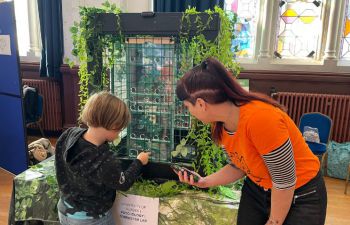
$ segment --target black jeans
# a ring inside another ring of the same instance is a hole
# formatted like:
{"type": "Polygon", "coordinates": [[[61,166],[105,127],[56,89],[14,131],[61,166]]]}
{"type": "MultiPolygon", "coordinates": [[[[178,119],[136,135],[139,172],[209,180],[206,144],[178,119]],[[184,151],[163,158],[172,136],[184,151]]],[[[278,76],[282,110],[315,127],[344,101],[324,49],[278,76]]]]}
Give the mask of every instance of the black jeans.
{"type": "MultiPolygon", "coordinates": [[[[311,180],[306,184],[296,189],[294,195],[291,207],[285,220],[283,225],[324,225],[325,221],[327,204],[327,196],[325,184],[320,171],[316,177],[311,180]]],[[[271,205],[271,190],[266,191],[257,185],[247,177],[245,180],[242,190],[242,194],[238,214],[237,225],[265,225],[269,217],[271,205]]]]}

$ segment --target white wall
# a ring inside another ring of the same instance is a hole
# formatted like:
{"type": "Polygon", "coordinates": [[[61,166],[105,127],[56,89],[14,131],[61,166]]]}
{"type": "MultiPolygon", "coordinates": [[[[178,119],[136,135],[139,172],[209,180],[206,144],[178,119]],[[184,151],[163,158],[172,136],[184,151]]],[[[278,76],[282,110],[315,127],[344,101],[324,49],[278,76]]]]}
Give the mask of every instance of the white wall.
{"type": "MultiPolygon", "coordinates": [[[[74,21],[79,22],[79,6],[100,7],[105,0],[62,0],[62,11],[63,21],[64,43],[64,58],[68,58],[74,61],[74,57],[70,54],[73,47],[71,36],[70,29],[73,25],[74,21]]],[[[152,11],[152,0],[109,0],[110,3],[114,3],[121,8],[123,12],[135,12],[152,11]]]]}

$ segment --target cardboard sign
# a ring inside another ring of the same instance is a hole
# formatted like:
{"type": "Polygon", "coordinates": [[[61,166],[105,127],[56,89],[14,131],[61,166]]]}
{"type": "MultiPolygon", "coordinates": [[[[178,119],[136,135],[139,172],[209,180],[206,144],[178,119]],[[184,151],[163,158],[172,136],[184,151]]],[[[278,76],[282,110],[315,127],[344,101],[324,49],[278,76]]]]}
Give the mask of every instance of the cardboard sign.
{"type": "Polygon", "coordinates": [[[158,225],[159,202],[159,198],[152,198],[141,196],[127,194],[129,195],[125,196],[118,193],[116,200],[114,204],[113,215],[117,225],[158,225]]]}

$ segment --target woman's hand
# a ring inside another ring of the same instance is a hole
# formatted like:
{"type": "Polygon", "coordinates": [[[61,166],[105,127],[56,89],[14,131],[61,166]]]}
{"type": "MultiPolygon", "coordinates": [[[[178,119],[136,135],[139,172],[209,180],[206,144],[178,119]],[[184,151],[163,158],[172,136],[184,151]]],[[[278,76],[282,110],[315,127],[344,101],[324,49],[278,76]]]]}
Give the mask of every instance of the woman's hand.
{"type": "Polygon", "coordinates": [[[195,182],[194,180],[194,176],[191,174],[187,173],[187,171],[177,171],[179,172],[173,171],[178,175],[180,182],[186,183],[200,188],[206,188],[206,177],[202,177],[197,173],[193,171],[190,171],[194,174],[199,178],[198,182],[195,182]]]}

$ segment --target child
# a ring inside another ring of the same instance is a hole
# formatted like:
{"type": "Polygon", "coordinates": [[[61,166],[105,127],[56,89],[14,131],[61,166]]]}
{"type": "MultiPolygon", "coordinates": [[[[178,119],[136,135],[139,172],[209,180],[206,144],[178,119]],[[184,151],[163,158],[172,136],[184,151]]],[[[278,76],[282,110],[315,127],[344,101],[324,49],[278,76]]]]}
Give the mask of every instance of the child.
{"type": "Polygon", "coordinates": [[[87,125],[88,129],[78,127],[70,128],[63,133],[58,140],[56,146],[55,164],[58,184],[60,192],[60,199],[58,205],[58,212],[61,225],[84,224],[92,224],[107,225],[114,224],[111,209],[116,196],[116,190],[126,191],[131,187],[135,180],[140,174],[143,165],[148,163],[149,153],[140,153],[127,170],[123,171],[121,167],[121,163],[113,152],[109,148],[107,142],[111,142],[118,137],[121,130],[126,127],[130,120],[130,114],[125,103],[118,98],[107,92],[101,92],[91,96],[88,100],[82,112],[81,121],[87,125]]]}

